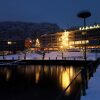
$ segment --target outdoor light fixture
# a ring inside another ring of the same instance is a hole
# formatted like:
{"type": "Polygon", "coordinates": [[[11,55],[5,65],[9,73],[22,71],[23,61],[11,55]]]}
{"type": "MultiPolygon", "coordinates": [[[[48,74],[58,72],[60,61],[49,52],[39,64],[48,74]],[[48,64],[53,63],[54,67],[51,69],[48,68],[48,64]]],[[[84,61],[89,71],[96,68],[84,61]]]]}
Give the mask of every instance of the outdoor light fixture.
{"type": "MultiPolygon", "coordinates": [[[[83,11],[79,13],[78,13],[77,17],[78,15],[78,17],[83,19],[84,21],[84,28],[86,28],[86,18],[90,17],[91,15],[92,14],[88,11],[83,11]]],[[[82,32],[82,34],[83,34],[85,39],[84,52],[84,56],[85,62],[87,58],[86,55],[86,31],[82,32]]]]}
{"type": "Polygon", "coordinates": [[[9,45],[13,43],[10,41],[7,42],[8,46],[9,45]]]}

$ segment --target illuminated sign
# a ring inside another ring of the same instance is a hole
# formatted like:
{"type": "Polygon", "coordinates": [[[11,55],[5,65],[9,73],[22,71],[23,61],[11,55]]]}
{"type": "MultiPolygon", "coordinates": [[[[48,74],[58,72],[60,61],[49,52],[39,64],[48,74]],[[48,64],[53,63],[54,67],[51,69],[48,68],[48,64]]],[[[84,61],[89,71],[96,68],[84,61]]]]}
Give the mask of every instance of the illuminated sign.
{"type": "Polygon", "coordinates": [[[100,25],[96,25],[92,26],[80,27],[79,30],[84,30],[95,29],[100,28],[100,25]]]}

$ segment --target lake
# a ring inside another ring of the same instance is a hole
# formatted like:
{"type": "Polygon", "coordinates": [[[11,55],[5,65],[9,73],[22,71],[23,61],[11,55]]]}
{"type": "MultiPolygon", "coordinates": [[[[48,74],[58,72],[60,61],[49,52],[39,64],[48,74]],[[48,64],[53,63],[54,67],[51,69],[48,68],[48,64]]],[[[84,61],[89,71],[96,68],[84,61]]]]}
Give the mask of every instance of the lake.
{"type": "Polygon", "coordinates": [[[16,67],[0,67],[0,100],[80,100],[80,93],[81,79],[81,75],[78,75],[78,76],[70,87],[63,93],[63,92],[65,89],[70,83],[75,76],[81,68],[81,66],[77,66],[57,65],[20,65],[16,67]]]}

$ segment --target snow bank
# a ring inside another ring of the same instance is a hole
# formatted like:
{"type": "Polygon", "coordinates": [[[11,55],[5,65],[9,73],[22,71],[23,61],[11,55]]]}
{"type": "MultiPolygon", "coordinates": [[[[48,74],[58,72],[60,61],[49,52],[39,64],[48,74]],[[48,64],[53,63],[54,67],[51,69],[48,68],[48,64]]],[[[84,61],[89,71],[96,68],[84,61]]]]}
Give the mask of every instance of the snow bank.
{"type": "MultiPolygon", "coordinates": [[[[73,59],[72,60],[74,59],[79,60],[83,60],[84,58],[84,56],[82,52],[68,52],[54,51],[55,52],[45,53],[45,57],[43,58],[46,60],[50,60],[48,59],[54,60],[58,59],[58,60],[62,59],[62,55],[63,57],[63,58],[67,60],[68,59],[69,60],[73,59]]],[[[43,55],[35,53],[27,53],[25,58],[25,54],[21,53],[23,54],[8,55],[7,54],[4,58],[8,60],[11,59],[16,59],[14,60],[21,59],[32,59],[37,60],[42,59],[43,55]]],[[[95,60],[96,58],[96,54],[94,53],[87,53],[87,60],[95,60]]],[[[0,60],[4,59],[3,58],[3,56],[0,56],[0,60]]],[[[100,54],[97,55],[100,57],[100,54]]]]}
{"type": "Polygon", "coordinates": [[[100,64],[97,70],[95,74],[94,72],[94,77],[90,79],[88,84],[88,88],[86,92],[86,96],[82,96],[81,99],[82,100],[99,100],[100,96],[100,87],[99,89],[100,85],[100,64]]]}

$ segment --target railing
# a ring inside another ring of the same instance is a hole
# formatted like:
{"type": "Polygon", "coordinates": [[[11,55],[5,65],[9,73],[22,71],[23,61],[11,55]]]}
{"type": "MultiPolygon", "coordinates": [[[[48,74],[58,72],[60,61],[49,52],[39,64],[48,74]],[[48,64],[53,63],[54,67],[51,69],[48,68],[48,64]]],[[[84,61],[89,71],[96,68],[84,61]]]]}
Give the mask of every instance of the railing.
{"type": "Polygon", "coordinates": [[[1,61],[0,66],[5,66],[10,65],[11,66],[24,63],[26,62],[20,62],[23,60],[16,60],[12,62],[2,62],[1,61]]]}
{"type": "Polygon", "coordinates": [[[100,61],[100,60],[95,60],[97,61],[88,64],[82,67],[73,79],[70,83],[61,93],[62,94],[58,94],[60,95],[55,99],[58,100],[81,100],[81,95],[85,96],[86,94],[86,89],[88,89],[88,79],[89,81],[90,77],[93,77],[93,73],[96,72],[97,67],[100,61]],[[81,82],[76,94],[74,96],[72,92],[69,97],[68,95],[66,96],[64,96],[66,91],[67,91],[69,87],[71,87],[76,80],[79,75],[81,76],[81,82]]]}

